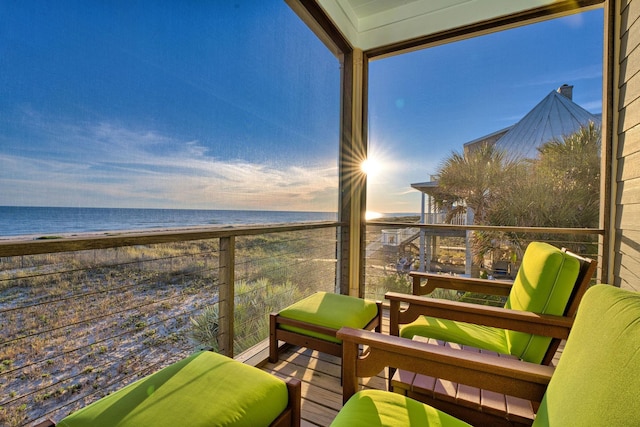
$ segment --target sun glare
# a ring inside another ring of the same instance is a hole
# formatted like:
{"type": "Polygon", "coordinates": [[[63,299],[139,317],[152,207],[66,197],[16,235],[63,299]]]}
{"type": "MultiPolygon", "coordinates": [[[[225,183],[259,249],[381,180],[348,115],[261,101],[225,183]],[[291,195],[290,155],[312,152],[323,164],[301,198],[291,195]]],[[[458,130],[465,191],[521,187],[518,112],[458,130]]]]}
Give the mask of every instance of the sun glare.
{"type": "Polygon", "coordinates": [[[378,219],[383,217],[383,214],[373,211],[366,211],[365,215],[365,219],[368,220],[378,219]]]}
{"type": "Polygon", "coordinates": [[[372,158],[368,158],[363,161],[361,165],[361,170],[366,174],[369,176],[373,176],[380,172],[381,168],[381,166],[380,162],[372,158]]]}

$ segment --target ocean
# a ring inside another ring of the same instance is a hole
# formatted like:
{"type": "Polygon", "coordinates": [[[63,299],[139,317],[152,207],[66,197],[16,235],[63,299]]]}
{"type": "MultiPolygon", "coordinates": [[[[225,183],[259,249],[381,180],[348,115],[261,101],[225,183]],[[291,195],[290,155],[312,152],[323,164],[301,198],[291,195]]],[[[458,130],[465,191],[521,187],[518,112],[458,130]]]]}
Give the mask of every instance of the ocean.
{"type": "Polygon", "coordinates": [[[162,209],[110,208],[41,207],[28,207],[0,206],[0,239],[15,236],[49,236],[61,234],[88,233],[96,233],[113,231],[162,229],[214,225],[240,225],[313,221],[336,220],[338,215],[333,212],[258,211],[250,210],[208,210],[162,209]]]}

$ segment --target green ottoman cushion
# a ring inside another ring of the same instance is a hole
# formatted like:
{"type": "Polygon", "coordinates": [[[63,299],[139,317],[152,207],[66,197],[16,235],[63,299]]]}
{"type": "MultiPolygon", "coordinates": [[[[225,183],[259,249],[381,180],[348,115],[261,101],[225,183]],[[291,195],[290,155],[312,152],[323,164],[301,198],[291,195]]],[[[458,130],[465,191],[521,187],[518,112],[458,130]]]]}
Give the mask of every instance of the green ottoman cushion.
{"type": "Polygon", "coordinates": [[[357,393],[350,398],[332,422],[331,427],[352,427],[401,426],[438,426],[447,427],[468,426],[470,425],[434,408],[402,395],[395,393],[378,390],[365,390],[357,393]]]}
{"type": "MultiPolygon", "coordinates": [[[[337,330],[344,326],[360,329],[364,328],[378,313],[377,303],[358,298],[344,295],[322,292],[318,292],[306,298],[293,304],[279,312],[279,316],[337,330]]],[[[317,338],[337,343],[342,341],[332,336],[318,333],[287,325],[281,325],[282,329],[317,338]]]]}
{"type": "Polygon", "coordinates": [[[256,368],[210,351],[204,351],[173,364],[154,374],[140,380],[70,415],[57,424],[62,427],[87,426],[97,427],[154,426],[268,426],[288,405],[288,391],[285,382],[256,368]]]}

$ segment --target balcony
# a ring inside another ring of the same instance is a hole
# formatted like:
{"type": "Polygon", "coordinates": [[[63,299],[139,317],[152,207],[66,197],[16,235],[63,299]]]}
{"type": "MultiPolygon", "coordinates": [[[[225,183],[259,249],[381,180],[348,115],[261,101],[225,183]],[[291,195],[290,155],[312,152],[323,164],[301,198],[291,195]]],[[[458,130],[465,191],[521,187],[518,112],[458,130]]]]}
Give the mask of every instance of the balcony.
{"type": "MultiPolygon", "coordinates": [[[[269,314],[317,290],[336,292],[338,222],[323,222],[251,227],[223,228],[21,241],[0,242],[0,316],[4,333],[0,345],[0,420],[3,425],[26,425],[47,416],[56,420],[96,399],[181,358],[199,348],[208,347],[283,376],[303,378],[303,419],[311,425],[327,425],[340,407],[339,360],[302,349],[290,349],[276,365],[265,364],[269,314]]],[[[368,298],[381,299],[386,291],[410,291],[407,275],[393,267],[399,256],[419,253],[419,242],[412,240],[391,252],[380,243],[385,238],[382,230],[423,229],[435,234],[444,227],[465,228],[461,226],[437,226],[397,222],[368,224],[366,246],[381,248],[367,253],[365,261],[365,293],[368,298]]],[[[470,227],[501,236],[500,241],[523,242],[532,238],[581,249],[584,255],[597,257],[595,239],[602,230],[514,229],[493,229],[470,227]]],[[[451,258],[446,262],[433,262],[445,274],[458,274],[466,267],[451,258]]],[[[448,236],[439,242],[435,251],[441,254],[465,242],[452,242],[448,236]]],[[[384,388],[384,378],[378,377],[367,382],[371,387],[384,388]]],[[[456,299],[460,295],[440,295],[456,299]]]]}

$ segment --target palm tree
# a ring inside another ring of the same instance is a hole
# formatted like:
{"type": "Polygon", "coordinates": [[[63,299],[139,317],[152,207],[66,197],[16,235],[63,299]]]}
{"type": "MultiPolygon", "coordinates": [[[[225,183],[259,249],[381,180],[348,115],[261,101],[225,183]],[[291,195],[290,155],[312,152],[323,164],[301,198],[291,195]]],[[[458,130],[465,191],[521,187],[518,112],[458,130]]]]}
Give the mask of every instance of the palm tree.
{"type": "Polygon", "coordinates": [[[548,226],[571,227],[594,227],[598,226],[599,206],[601,129],[591,122],[574,133],[561,139],[555,139],[546,143],[538,149],[540,154],[536,167],[536,171],[540,182],[544,183],[548,190],[547,207],[555,210],[558,214],[548,226]]]}
{"type": "MultiPolygon", "coordinates": [[[[521,178],[512,182],[510,190],[512,196],[498,201],[491,206],[487,216],[487,224],[507,226],[527,226],[573,228],[588,228],[597,227],[599,222],[600,162],[601,129],[592,122],[570,135],[549,141],[538,148],[538,157],[527,162],[529,166],[523,170],[521,178]]],[[[505,237],[515,248],[525,248],[529,240],[550,239],[577,252],[590,251],[581,243],[576,243],[574,236],[564,235],[539,235],[529,234],[525,237],[509,233],[505,237]]]]}
{"type": "Polygon", "coordinates": [[[439,206],[455,206],[453,211],[458,212],[469,208],[473,209],[476,224],[486,224],[488,210],[495,201],[504,197],[504,191],[508,189],[510,183],[520,173],[521,163],[518,159],[508,159],[504,151],[497,149],[493,144],[486,144],[474,150],[461,154],[454,151],[451,156],[443,162],[439,169],[439,187],[434,195],[436,202],[439,206]]]}
{"type": "Polygon", "coordinates": [[[599,127],[591,122],[576,132],[560,139],[552,139],[538,148],[538,158],[529,161],[527,169],[521,169],[522,176],[511,183],[511,196],[492,205],[487,217],[488,223],[494,225],[532,226],[547,227],[597,227],[599,212],[600,160],[600,147],[601,135],[599,127]]]}
{"type": "MultiPolygon", "coordinates": [[[[447,222],[455,214],[464,212],[468,209],[472,209],[474,214],[474,222],[478,224],[487,225],[492,206],[511,197],[510,185],[519,175],[524,164],[515,158],[508,158],[505,152],[496,148],[493,144],[485,144],[474,150],[466,151],[462,154],[454,151],[450,157],[444,161],[439,169],[439,185],[433,195],[437,205],[441,207],[452,207],[448,214],[447,222]]],[[[483,233],[473,233],[472,241],[473,265],[478,267],[483,261],[484,255],[491,247],[494,236],[483,233]]]]}

